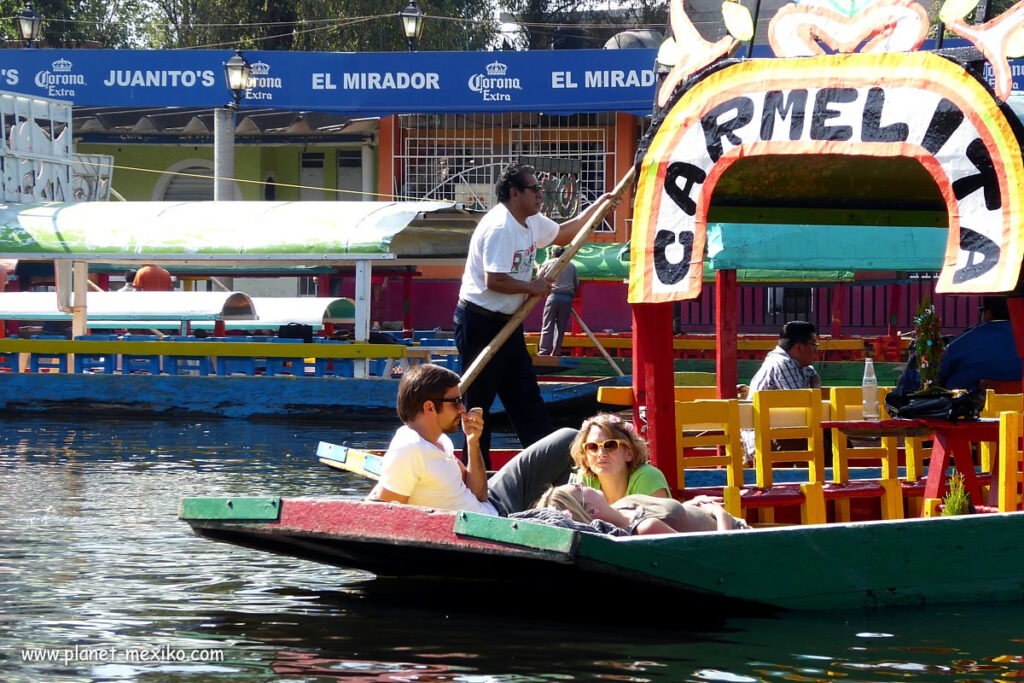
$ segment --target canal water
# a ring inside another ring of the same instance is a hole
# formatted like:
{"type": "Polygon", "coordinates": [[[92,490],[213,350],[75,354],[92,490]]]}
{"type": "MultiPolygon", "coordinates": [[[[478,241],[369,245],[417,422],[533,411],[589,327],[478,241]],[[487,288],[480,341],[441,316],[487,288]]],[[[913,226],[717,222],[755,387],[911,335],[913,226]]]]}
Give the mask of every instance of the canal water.
{"type": "Polygon", "coordinates": [[[11,419],[0,422],[0,681],[462,681],[467,682],[606,681],[1009,681],[1024,677],[1024,607],[1020,603],[744,618],[692,613],[685,602],[668,597],[662,604],[634,604],[610,582],[607,596],[617,604],[604,613],[579,608],[600,603],[597,595],[574,593],[532,614],[504,609],[497,591],[491,605],[466,604],[455,594],[440,602],[427,588],[199,539],[175,515],[183,496],[263,494],[363,496],[368,482],[321,467],[312,456],[319,439],[380,447],[389,435],[352,426],[303,426],[230,421],[168,422],[11,419]]]}

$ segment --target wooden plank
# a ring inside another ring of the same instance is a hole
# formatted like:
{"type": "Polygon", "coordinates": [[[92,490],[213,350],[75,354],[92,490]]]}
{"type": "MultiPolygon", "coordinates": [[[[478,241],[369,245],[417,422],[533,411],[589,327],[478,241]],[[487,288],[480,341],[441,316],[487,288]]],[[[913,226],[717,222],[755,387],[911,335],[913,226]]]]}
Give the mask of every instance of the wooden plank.
{"type": "Polygon", "coordinates": [[[281,511],[281,499],[277,497],[244,497],[234,498],[212,497],[184,498],[181,502],[179,517],[184,520],[277,521],[281,511]]]}
{"type": "Polygon", "coordinates": [[[380,478],[382,471],[382,457],[369,452],[327,442],[319,442],[316,455],[320,462],[331,467],[348,471],[375,480],[380,478]]]}
{"type": "Polygon", "coordinates": [[[567,559],[571,558],[578,543],[579,532],[564,528],[554,527],[522,520],[491,516],[468,512],[459,512],[456,516],[454,530],[457,535],[508,543],[539,550],[552,551],[565,555],[567,559]]]}

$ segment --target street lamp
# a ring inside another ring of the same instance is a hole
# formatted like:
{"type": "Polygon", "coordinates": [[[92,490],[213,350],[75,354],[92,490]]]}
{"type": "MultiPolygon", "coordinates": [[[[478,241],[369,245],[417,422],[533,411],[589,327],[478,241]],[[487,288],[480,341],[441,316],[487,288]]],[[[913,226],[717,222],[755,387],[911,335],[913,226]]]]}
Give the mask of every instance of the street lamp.
{"type": "Polygon", "coordinates": [[[226,106],[214,109],[214,201],[228,200],[233,198],[233,180],[235,169],[234,157],[235,135],[235,117],[238,110],[243,92],[250,86],[251,67],[240,50],[224,64],[226,84],[234,99],[226,106]]]}
{"type": "Polygon", "coordinates": [[[399,15],[401,19],[404,32],[410,51],[414,51],[416,42],[421,36],[423,27],[424,13],[418,6],[416,0],[410,0],[409,4],[399,15]]]}
{"type": "Polygon", "coordinates": [[[37,40],[40,33],[42,21],[42,17],[36,12],[32,3],[28,2],[18,15],[15,18],[15,27],[22,41],[26,42],[28,47],[31,48],[33,41],[37,40]]]}
{"type": "Polygon", "coordinates": [[[251,67],[249,63],[245,58],[240,50],[237,50],[235,55],[230,58],[224,65],[225,69],[225,76],[228,89],[232,92],[234,100],[234,108],[237,109],[241,98],[242,92],[248,88],[251,75],[251,67]]]}

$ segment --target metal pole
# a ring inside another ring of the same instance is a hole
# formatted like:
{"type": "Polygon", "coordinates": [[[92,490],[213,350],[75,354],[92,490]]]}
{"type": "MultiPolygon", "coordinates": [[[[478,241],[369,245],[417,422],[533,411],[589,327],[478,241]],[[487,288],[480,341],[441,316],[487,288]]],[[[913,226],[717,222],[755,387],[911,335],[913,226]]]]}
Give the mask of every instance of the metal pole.
{"type": "Polygon", "coordinates": [[[235,110],[228,107],[214,109],[214,201],[225,201],[234,199],[232,188],[235,167],[234,156],[235,122],[235,110]]]}

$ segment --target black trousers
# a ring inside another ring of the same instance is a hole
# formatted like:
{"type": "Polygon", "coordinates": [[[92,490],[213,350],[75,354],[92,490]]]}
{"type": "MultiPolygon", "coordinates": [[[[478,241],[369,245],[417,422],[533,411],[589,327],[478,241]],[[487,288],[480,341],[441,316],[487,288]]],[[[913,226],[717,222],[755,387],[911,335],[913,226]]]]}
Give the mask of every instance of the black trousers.
{"type": "MultiPolygon", "coordinates": [[[[554,431],[554,424],[543,403],[531,359],[525,344],[523,329],[521,324],[500,348],[465,392],[466,408],[481,407],[484,411],[485,426],[481,439],[481,447],[486,465],[490,467],[489,451],[491,438],[491,424],[489,413],[495,397],[499,397],[523,447],[527,447],[554,431]]],[[[460,355],[463,374],[506,323],[505,318],[486,315],[459,305],[454,312],[454,336],[460,355]]]]}

